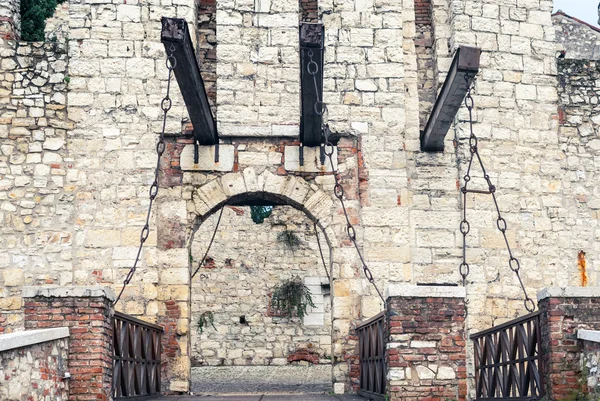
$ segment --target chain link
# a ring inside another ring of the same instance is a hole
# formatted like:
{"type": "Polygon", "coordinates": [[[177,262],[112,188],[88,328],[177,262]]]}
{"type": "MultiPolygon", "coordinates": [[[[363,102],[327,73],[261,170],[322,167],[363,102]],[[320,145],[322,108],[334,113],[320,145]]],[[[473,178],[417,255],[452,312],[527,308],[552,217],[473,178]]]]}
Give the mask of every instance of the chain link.
{"type": "Polygon", "coordinates": [[[331,281],[330,275],[328,270],[327,267],[324,256],[319,237],[317,224],[315,221],[313,224],[314,227],[314,231],[316,238],[320,255],[324,270],[328,279],[329,284],[331,281]]]}
{"type": "Polygon", "coordinates": [[[340,181],[339,175],[335,169],[333,160],[334,146],[331,140],[331,132],[326,122],[328,113],[327,106],[319,96],[320,93],[317,80],[317,74],[319,71],[319,65],[313,60],[314,55],[313,50],[309,49],[307,53],[309,60],[306,66],[306,70],[313,78],[316,96],[316,100],[313,107],[316,114],[322,116],[321,129],[322,127],[323,151],[330,163],[335,182],[334,189],[334,195],[339,200],[343,210],[346,222],[346,230],[348,237],[354,245],[360,260],[364,274],[367,279],[373,286],[383,302],[385,308],[386,302],[381,292],[375,283],[371,270],[368,267],[356,240],[356,232],[354,227],[351,223],[344,201],[344,189],[340,181]]]}
{"type": "Polygon", "coordinates": [[[470,156],[466,172],[463,178],[465,184],[460,188],[463,195],[463,208],[462,219],[460,225],[460,231],[463,236],[462,257],[462,261],[459,267],[459,272],[462,277],[463,285],[466,285],[470,269],[466,256],[467,240],[467,235],[470,231],[470,225],[467,219],[467,193],[487,194],[491,194],[497,214],[496,224],[498,229],[502,234],[509,254],[509,267],[516,275],[524,295],[524,305],[527,311],[532,312],[535,310],[535,303],[528,295],[520,274],[520,262],[513,254],[507,236],[507,222],[502,216],[496,196],[496,188],[493,184],[490,177],[485,168],[478,150],[478,139],[474,132],[473,125],[473,115],[474,101],[472,94],[473,84],[470,84],[466,78],[469,87],[467,95],[464,102],[469,114],[469,127],[470,131],[469,142],[469,148],[470,156]],[[488,185],[488,190],[476,190],[468,189],[468,185],[471,180],[471,169],[476,156],[476,163],[480,166],[484,179],[488,185]]]}
{"type": "Polygon", "coordinates": [[[386,305],[386,301],[377,285],[376,284],[372,273],[365,261],[356,239],[356,232],[354,227],[351,223],[344,200],[344,190],[340,180],[339,175],[334,166],[333,158],[334,150],[334,146],[331,140],[331,132],[328,125],[324,123],[323,128],[324,150],[325,154],[329,160],[335,182],[334,189],[334,195],[340,202],[346,221],[346,230],[348,237],[353,244],[359,257],[365,277],[372,284],[382,301],[385,309],[386,305]]]}
{"type": "Polygon", "coordinates": [[[166,59],[166,66],[168,70],[167,88],[166,95],[161,102],[161,108],[163,112],[163,120],[162,129],[158,141],[156,145],[157,161],[154,173],[154,179],[149,190],[149,203],[145,223],[140,234],[140,241],[137,254],[133,265],[126,276],[119,294],[113,304],[116,305],[119,301],[127,285],[129,284],[135,273],[139,262],[143,247],[149,236],[150,230],[149,223],[153,204],[159,189],[159,182],[160,164],[161,158],[166,148],[164,140],[168,113],[172,106],[172,101],[170,97],[170,91],[173,71],[177,64],[177,61],[173,54],[175,50],[174,44],[169,47],[170,53],[166,59]]]}

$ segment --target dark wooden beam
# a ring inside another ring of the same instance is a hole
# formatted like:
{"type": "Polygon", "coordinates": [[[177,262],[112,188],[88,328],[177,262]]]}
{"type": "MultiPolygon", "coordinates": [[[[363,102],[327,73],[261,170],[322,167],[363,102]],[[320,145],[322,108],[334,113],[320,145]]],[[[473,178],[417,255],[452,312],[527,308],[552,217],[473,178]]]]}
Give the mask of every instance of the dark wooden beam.
{"type": "Polygon", "coordinates": [[[301,99],[300,142],[306,146],[319,146],[321,142],[322,124],[323,95],[323,65],[324,31],[323,24],[317,23],[300,23],[300,31],[301,99]]]}
{"type": "Polygon", "coordinates": [[[427,123],[425,129],[421,134],[421,150],[426,151],[442,151],[444,148],[444,139],[458,111],[462,105],[468,90],[479,70],[481,49],[464,46],[460,46],[456,53],[445,81],[436,101],[427,123]]]}
{"type": "Polygon", "coordinates": [[[162,23],[161,40],[168,56],[172,52],[176,60],[176,65],[174,69],[174,73],[187,108],[194,130],[194,136],[197,142],[202,145],[213,145],[218,143],[218,137],[215,120],[212,115],[208,99],[195,55],[187,24],[185,19],[162,17],[162,23]]]}

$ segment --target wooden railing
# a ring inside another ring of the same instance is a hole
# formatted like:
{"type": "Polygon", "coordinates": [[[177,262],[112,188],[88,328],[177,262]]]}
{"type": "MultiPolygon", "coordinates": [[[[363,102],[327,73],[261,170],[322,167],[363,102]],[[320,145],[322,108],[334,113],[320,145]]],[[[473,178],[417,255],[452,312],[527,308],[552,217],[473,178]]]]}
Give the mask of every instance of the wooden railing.
{"type": "Polygon", "coordinates": [[[360,382],[360,387],[359,394],[373,400],[384,400],[386,391],[385,336],[385,319],[384,311],[356,327],[356,331],[359,339],[360,382]]]}
{"type": "Polygon", "coordinates": [[[537,400],[545,396],[545,389],[543,381],[543,373],[544,369],[540,352],[541,335],[540,326],[540,312],[535,312],[492,328],[475,334],[470,337],[474,343],[475,373],[476,399],[481,400],[501,399],[520,400],[537,400]]]}
{"type": "Polygon", "coordinates": [[[113,376],[112,393],[114,398],[125,398],[156,394],[160,393],[161,349],[161,338],[163,330],[160,326],[143,321],[119,312],[115,312],[113,324],[113,376]]]}

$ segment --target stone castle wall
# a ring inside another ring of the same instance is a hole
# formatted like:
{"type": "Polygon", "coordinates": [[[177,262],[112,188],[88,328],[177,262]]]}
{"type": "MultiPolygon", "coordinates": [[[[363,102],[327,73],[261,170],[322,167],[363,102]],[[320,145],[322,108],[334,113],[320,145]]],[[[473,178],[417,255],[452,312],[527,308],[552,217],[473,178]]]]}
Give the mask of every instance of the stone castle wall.
{"type": "MultiPolygon", "coordinates": [[[[460,122],[455,133],[459,149],[453,147],[454,130],[449,132],[444,152],[429,155],[418,149],[422,111],[443,79],[458,44],[482,47],[481,69],[475,91],[475,131],[480,138],[480,151],[493,181],[497,184],[499,204],[508,222],[510,243],[522,266],[524,282],[531,295],[541,286],[579,284],[577,252],[585,250],[591,285],[597,281],[596,217],[593,206],[597,191],[590,162],[595,159],[593,134],[566,140],[569,124],[559,130],[554,31],[550,17],[551,1],[539,0],[507,4],[491,1],[431,0],[431,49],[420,53],[418,44],[426,32],[416,28],[415,0],[359,0],[344,2],[319,1],[319,13],[325,26],[324,100],[328,105],[328,121],[336,136],[339,167],[351,223],[356,224],[359,243],[380,289],[390,282],[421,283],[457,283],[461,251],[459,182],[465,170],[468,129],[460,122]]],[[[2,39],[0,71],[0,203],[0,248],[1,279],[0,320],[7,331],[22,327],[20,291],[24,284],[88,285],[101,283],[118,289],[133,262],[146,213],[155,160],[154,144],[161,127],[160,101],[166,89],[165,53],[159,40],[161,15],[187,18],[194,38],[199,10],[210,5],[189,0],[163,6],[150,2],[131,4],[96,1],[91,5],[73,0],[61,6],[65,22],[55,42],[27,44],[2,39]]],[[[346,239],[346,222],[333,192],[333,178],[319,162],[316,151],[307,149],[307,167],[297,166],[298,92],[298,2],[256,2],[216,2],[216,111],[223,140],[219,165],[212,164],[214,148],[202,147],[202,165],[193,165],[185,107],[173,84],[173,106],[167,122],[168,146],[156,208],[151,217],[151,233],[135,276],[116,308],[168,326],[169,381],[172,391],[187,391],[192,345],[190,319],[195,294],[190,291],[189,249],[193,233],[223,205],[263,197],[297,207],[319,223],[333,251],[331,325],[333,357],[341,361],[352,356],[356,343],[350,334],[352,325],[381,311],[381,302],[364,277],[352,243],[346,239]]],[[[471,226],[468,254],[471,270],[467,292],[468,330],[476,330],[523,313],[521,288],[509,268],[504,243],[495,225],[494,207],[488,197],[469,197],[471,226]]],[[[348,366],[338,362],[333,370],[336,382],[348,384],[348,366]]],[[[198,36],[210,41],[212,14],[198,36]]],[[[212,60],[214,47],[207,46],[199,59],[212,60]]]]}
{"type": "Polygon", "coordinates": [[[44,400],[49,399],[66,401],[68,397],[68,380],[64,380],[64,375],[67,370],[68,351],[69,347],[68,338],[62,338],[18,348],[0,351],[0,371],[2,375],[0,390],[0,397],[4,400],[24,400],[31,399],[44,400]]]}
{"type": "MultiPolygon", "coordinates": [[[[192,318],[191,339],[193,363],[205,365],[286,365],[298,350],[307,350],[318,359],[309,362],[331,363],[331,299],[329,295],[329,281],[320,257],[312,223],[303,213],[289,206],[276,206],[269,217],[260,225],[252,221],[249,207],[229,207],[225,209],[213,244],[207,257],[208,261],[198,272],[192,283],[192,318]],[[308,314],[303,319],[279,317],[271,304],[271,294],[276,286],[297,276],[310,289],[315,308],[308,308],[308,314]],[[210,325],[204,327],[201,335],[197,327],[200,314],[212,311],[214,318],[214,328],[210,325]],[[290,245],[281,237],[284,232],[292,232],[300,242],[296,245],[290,245]]],[[[192,265],[195,271],[213,234],[218,216],[213,215],[195,234],[191,250],[194,261],[192,265]]],[[[320,237],[326,263],[329,264],[329,249],[321,232],[320,237]]]]}

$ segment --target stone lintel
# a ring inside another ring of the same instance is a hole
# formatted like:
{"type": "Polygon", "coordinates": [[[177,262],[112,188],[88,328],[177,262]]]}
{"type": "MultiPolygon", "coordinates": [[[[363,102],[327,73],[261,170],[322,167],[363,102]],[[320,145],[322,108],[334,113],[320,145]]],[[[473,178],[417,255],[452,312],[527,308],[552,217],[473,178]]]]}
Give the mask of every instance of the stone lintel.
{"type": "Polygon", "coordinates": [[[548,287],[541,290],[537,293],[537,297],[538,301],[548,298],[583,298],[600,297],[600,287],[548,287]]]}
{"type": "Polygon", "coordinates": [[[600,343],[600,331],[594,330],[578,329],[577,332],[577,338],[583,340],[591,341],[593,342],[600,343]]]}
{"type": "Polygon", "coordinates": [[[57,339],[66,338],[70,335],[68,327],[62,327],[58,328],[54,328],[23,331],[0,335],[0,352],[18,348],[26,347],[32,345],[45,342],[52,341],[57,339]]]}
{"type": "Polygon", "coordinates": [[[23,298],[46,297],[65,298],[69,297],[80,298],[103,297],[111,301],[116,300],[116,294],[111,288],[103,286],[46,286],[42,287],[36,286],[23,286],[22,296],[23,298]]]}
{"type": "Polygon", "coordinates": [[[386,298],[397,297],[407,297],[426,298],[430,297],[449,298],[465,298],[466,294],[466,291],[464,287],[452,286],[421,286],[402,284],[394,284],[390,284],[386,290],[386,298]]]}
{"type": "Polygon", "coordinates": [[[215,163],[215,145],[205,146],[200,145],[198,151],[199,156],[198,160],[198,164],[194,164],[194,145],[190,144],[185,146],[180,156],[180,166],[182,171],[213,171],[228,172],[233,171],[234,161],[234,146],[227,144],[219,144],[219,162],[215,163]]]}
{"type": "MultiPolygon", "coordinates": [[[[317,173],[332,172],[331,164],[327,156],[325,156],[325,163],[321,165],[320,154],[320,147],[303,147],[303,151],[304,161],[303,166],[300,166],[299,150],[300,146],[285,146],[284,153],[284,167],[286,171],[301,172],[312,172],[317,173]]],[[[334,147],[333,158],[334,167],[337,171],[338,157],[338,151],[337,146],[334,147]]]]}

